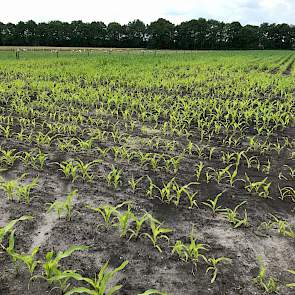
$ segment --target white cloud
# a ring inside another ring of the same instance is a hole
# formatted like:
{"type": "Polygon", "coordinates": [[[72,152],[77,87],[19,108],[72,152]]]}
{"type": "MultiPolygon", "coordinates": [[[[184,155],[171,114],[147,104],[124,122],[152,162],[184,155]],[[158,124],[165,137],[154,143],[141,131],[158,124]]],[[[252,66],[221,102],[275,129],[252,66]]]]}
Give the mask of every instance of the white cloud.
{"type": "Polygon", "coordinates": [[[5,22],[17,22],[21,20],[26,21],[32,19],[38,22],[44,21],[57,20],[67,21],[78,20],[89,21],[100,20],[108,23],[112,21],[117,21],[121,23],[125,23],[138,18],[148,23],[160,17],[164,17],[175,23],[194,18],[205,17],[225,21],[239,21],[243,23],[252,23],[256,24],[264,22],[280,22],[294,23],[295,5],[295,0],[144,0],[85,0],[81,1],[75,0],[16,0],[12,1],[2,1],[0,13],[0,21],[5,22]]]}

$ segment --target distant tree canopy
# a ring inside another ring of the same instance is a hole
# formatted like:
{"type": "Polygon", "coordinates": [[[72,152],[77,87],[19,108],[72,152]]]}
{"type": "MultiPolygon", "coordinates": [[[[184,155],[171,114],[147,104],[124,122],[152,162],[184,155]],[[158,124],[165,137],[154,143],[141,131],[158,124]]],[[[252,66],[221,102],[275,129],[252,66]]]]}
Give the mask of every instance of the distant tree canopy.
{"type": "Polygon", "coordinates": [[[130,22],[126,25],[122,25],[116,22],[112,22],[107,25],[102,22],[97,22],[85,23],[81,21],[74,21],[70,23],[58,21],[52,21],[48,23],[36,23],[31,20],[27,22],[20,22],[16,24],[9,23],[5,24],[0,22],[0,45],[11,46],[64,46],[87,47],[118,47],[168,49],[201,50],[216,49],[295,49],[295,26],[284,24],[272,24],[264,23],[259,26],[249,25],[242,26],[239,22],[226,23],[213,20],[208,20],[201,18],[183,22],[179,25],[175,25],[167,20],[161,18],[146,26],[141,20],[137,20],[130,22]]]}

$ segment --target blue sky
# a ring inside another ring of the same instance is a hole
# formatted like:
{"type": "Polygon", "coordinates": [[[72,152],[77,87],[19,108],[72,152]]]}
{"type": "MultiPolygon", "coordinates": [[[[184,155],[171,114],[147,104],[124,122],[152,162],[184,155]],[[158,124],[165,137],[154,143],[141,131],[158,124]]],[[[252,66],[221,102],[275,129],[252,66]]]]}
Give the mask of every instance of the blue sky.
{"type": "Polygon", "coordinates": [[[175,23],[201,17],[219,20],[228,22],[235,21],[239,21],[243,24],[259,24],[263,22],[270,22],[295,24],[295,0],[143,0],[56,0],[10,0],[1,2],[0,19],[1,22],[17,22],[20,20],[26,21],[32,19],[38,22],[54,20],[70,21],[75,20],[91,21],[100,20],[106,23],[113,21],[117,21],[123,24],[138,18],[148,23],[161,17],[163,17],[175,23]]]}

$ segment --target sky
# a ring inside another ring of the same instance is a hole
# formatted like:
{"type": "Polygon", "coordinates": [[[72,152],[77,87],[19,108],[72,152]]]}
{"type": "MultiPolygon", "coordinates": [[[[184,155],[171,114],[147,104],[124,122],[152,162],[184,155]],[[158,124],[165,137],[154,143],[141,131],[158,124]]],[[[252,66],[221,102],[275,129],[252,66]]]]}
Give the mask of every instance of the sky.
{"type": "Polygon", "coordinates": [[[176,24],[184,21],[201,17],[208,19],[214,19],[227,22],[239,21],[243,24],[260,24],[264,22],[275,23],[284,23],[295,24],[295,0],[143,0],[36,0],[2,0],[0,12],[0,22],[4,23],[33,20],[37,22],[47,22],[53,20],[70,21],[77,20],[81,20],[85,22],[100,21],[107,23],[114,21],[125,24],[132,20],[139,19],[147,23],[154,21],[161,17],[165,18],[176,24]]]}

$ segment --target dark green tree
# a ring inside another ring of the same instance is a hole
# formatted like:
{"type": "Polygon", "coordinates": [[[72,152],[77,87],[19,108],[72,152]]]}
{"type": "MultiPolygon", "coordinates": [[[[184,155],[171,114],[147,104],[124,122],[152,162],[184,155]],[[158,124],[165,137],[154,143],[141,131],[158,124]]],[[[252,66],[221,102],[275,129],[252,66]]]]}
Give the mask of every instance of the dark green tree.
{"type": "Polygon", "coordinates": [[[175,28],[174,24],[173,24],[167,20],[161,18],[154,22],[153,22],[148,26],[147,31],[147,36],[148,40],[147,44],[149,48],[167,49],[171,49],[174,48],[175,44],[175,28]]]}

